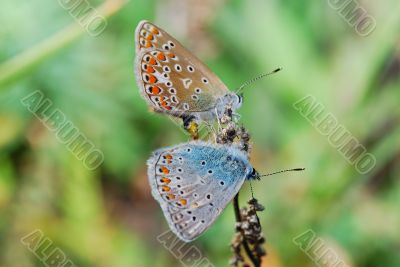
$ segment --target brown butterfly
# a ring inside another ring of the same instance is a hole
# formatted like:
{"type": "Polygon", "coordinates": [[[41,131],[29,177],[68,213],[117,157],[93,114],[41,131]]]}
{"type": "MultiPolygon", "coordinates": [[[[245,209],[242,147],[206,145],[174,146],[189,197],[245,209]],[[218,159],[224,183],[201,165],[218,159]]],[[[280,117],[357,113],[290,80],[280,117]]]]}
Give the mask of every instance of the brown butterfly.
{"type": "Polygon", "coordinates": [[[229,91],[225,84],[205,65],[175,39],[163,30],[148,21],[141,21],[137,26],[135,35],[136,49],[135,70],[137,83],[141,94],[150,106],[157,112],[164,113],[176,117],[182,118],[186,129],[196,138],[197,134],[197,123],[203,121],[210,121],[222,115],[227,104],[231,105],[233,111],[239,108],[242,102],[242,97],[234,93],[229,91]]]}

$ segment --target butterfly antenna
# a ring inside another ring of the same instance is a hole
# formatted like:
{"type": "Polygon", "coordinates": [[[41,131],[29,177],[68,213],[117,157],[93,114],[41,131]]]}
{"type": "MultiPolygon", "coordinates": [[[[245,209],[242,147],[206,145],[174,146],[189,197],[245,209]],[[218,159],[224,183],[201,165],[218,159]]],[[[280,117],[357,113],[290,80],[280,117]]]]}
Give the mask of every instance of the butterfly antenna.
{"type": "Polygon", "coordinates": [[[281,67],[276,69],[271,72],[262,74],[252,79],[247,81],[240,86],[236,92],[238,94],[247,86],[256,81],[267,76],[274,74],[283,69],[281,67]]]}
{"type": "Polygon", "coordinates": [[[287,172],[294,171],[302,171],[306,169],[304,168],[294,168],[292,169],[288,169],[284,170],[271,173],[258,176],[260,177],[258,178],[262,177],[269,176],[276,174],[287,172]]]}

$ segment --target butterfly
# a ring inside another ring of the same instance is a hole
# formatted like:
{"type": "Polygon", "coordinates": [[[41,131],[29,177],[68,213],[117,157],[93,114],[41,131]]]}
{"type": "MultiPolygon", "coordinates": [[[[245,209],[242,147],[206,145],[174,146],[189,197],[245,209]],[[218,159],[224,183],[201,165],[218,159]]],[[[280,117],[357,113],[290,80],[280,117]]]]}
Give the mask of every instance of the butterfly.
{"type": "Polygon", "coordinates": [[[242,96],[229,91],[227,87],[212,71],[175,39],[162,29],[147,21],[141,21],[136,28],[135,38],[136,48],[135,71],[137,83],[142,96],[146,101],[155,111],[176,117],[182,118],[185,127],[195,136],[196,132],[197,122],[202,121],[210,121],[223,114],[227,104],[229,103],[233,112],[240,107],[242,102],[242,96]]]}
{"type": "Polygon", "coordinates": [[[258,179],[259,175],[251,165],[246,154],[234,146],[215,144],[199,141],[190,142],[156,150],[147,162],[148,168],[148,177],[153,197],[158,201],[171,230],[181,239],[187,242],[192,241],[207,230],[237,193],[246,179],[258,179]]]}

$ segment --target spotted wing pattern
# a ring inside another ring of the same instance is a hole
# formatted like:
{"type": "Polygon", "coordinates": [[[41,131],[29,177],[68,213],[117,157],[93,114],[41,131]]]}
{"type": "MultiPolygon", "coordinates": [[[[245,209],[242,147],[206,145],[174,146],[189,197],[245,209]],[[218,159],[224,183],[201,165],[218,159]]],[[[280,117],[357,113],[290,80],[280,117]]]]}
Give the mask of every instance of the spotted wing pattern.
{"type": "Polygon", "coordinates": [[[185,241],[190,241],[196,238],[208,228],[237,193],[244,181],[246,176],[252,169],[245,154],[236,148],[211,144],[199,141],[192,142],[158,150],[153,155],[148,161],[148,176],[154,198],[158,201],[163,211],[171,230],[180,238],[185,241]]]}
{"type": "Polygon", "coordinates": [[[136,78],[142,95],[155,110],[177,116],[183,113],[202,112],[211,110],[215,107],[217,99],[229,92],[227,88],[221,80],[198,59],[165,31],[146,21],[141,21],[137,27],[136,32],[136,59],[135,66],[136,78]]]}

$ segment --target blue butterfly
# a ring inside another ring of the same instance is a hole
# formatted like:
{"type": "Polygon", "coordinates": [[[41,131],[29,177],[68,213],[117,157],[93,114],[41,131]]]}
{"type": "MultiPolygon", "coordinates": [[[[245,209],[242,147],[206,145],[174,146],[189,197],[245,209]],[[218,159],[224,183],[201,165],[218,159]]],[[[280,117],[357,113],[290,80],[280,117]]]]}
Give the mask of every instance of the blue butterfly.
{"type": "Polygon", "coordinates": [[[260,176],[251,165],[246,154],[234,146],[230,146],[208,143],[201,141],[194,141],[156,150],[148,161],[148,175],[153,197],[159,202],[171,230],[182,240],[188,242],[193,240],[206,231],[237,193],[246,179],[256,179],[260,176]]]}

